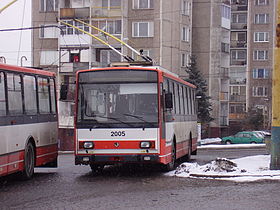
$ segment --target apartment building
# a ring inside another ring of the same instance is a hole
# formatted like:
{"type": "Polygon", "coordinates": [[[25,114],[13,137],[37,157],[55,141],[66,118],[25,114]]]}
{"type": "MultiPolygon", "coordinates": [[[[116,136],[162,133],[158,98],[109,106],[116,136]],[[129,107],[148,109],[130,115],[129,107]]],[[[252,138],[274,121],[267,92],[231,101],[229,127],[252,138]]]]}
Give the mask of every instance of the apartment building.
{"type": "Polygon", "coordinates": [[[229,120],[228,121],[229,109],[229,77],[230,55],[229,51],[230,39],[230,2],[223,0],[193,0],[193,22],[192,45],[192,53],[197,59],[197,67],[202,73],[208,84],[208,93],[211,98],[212,110],[211,116],[215,119],[210,124],[208,136],[215,137],[219,137],[227,132],[229,120]]]}
{"type": "Polygon", "coordinates": [[[232,16],[231,21],[231,43],[230,90],[230,114],[229,116],[231,131],[233,133],[242,129],[242,122],[246,116],[245,112],[249,110],[259,109],[262,111],[264,118],[264,122],[263,129],[270,129],[271,117],[271,98],[273,61],[273,44],[274,0],[255,0],[251,1],[243,0],[231,0],[231,7],[232,16]]]}
{"type": "Polygon", "coordinates": [[[60,146],[62,150],[71,150],[73,147],[73,105],[74,94],[75,72],[82,69],[107,66],[113,62],[124,61],[124,58],[120,54],[128,55],[136,60],[141,60],[141,58],[118,42],[93,28],[76,21],[73,19],[77,19],[106,31],[122,40],[137,50],[142,50],[143,54],[147,55],[153,59],[155,65],[159,65],[177,74],[183,78],[187,78],[186,68],[189,62],[189,57],[191,53],[192,41],[192,0],[174,0],[170,1],[158,0],[43,0],[37,1],[33,0],[32,9],[32,20],[33,26],[50,26],[33,32],[33,44],[32,48],[33,52],[33,65],[45,69],[57,72],[58,78],[58,89],[65,93],[60,96],[59,107],[60,146]],[[108,47],[87,34],[86,32],[90,33],[108,43],[121,53],[113,51],[108,47]],[[56,25],[60,28],[51,27],[56,25]],[[76,30],[81,28],[83,31],[76,30]],[[77,27],[76,29],[71,26],[77,27]]]}
{"type": "Polygon", "coordinates": [[[263,114],[264,118],[264,122],[263,129],[270,129],[271,125],[272,87],[273,58],[273,47],[274,33],[273,29],[274,21],[274,0],[256,0],[254,1],[250,1],[248,6],[249,10],[248,14],[250,24],[248,26],[248,48],[251,50],[248,54],[248,66],[247,77],[248,81],[247,86],[247,107],[252,109],[256,108],[260,109],[263,114]]]}

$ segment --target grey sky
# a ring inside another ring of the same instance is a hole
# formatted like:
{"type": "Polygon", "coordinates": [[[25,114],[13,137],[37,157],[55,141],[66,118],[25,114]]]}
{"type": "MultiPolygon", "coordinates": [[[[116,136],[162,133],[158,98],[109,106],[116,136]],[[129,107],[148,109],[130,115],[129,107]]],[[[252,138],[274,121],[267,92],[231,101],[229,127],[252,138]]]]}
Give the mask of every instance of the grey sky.
{"type": "MultiPolygon", "coordinates": [[[[23,60],[23,66],[31,66],[31,30],[27,31],[22,31],[22,35],[20,31],[12,32],[0,32],[0,56],[5,56],[7,64],[16,65],[21,65],[21,56],[27,56],[27,61],[23,60]]],[[[31,27],[31,0],[19,0],[9,7],[0,14],[0,29],[18,28],[25,27],[31,27]]],[[[13,0],[0,0],[0,9],[12,1],[13,0]]]]}

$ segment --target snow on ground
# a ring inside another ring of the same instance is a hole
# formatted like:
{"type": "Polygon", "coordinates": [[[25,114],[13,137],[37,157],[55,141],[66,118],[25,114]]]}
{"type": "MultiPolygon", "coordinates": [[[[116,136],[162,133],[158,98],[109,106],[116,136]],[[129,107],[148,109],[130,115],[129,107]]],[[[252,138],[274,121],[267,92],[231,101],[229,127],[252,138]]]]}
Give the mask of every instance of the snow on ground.
{"type": "Polygon", "coordinates": [[[174,176],[192,178],[214,179],[221,180],[226,180],[240,182],[247,182],[261,180],[280,180],[280,170],[269,170],[270,159],[270,155],[259,155],[257,156],[250,156],[242,158],[230,160],[225,158],[218,158],[210,163],[201,166],[196,163],[190,163],[186,162],[177,167],[177,169],[166,174],[166,175],[170,176],[174,176]]]}

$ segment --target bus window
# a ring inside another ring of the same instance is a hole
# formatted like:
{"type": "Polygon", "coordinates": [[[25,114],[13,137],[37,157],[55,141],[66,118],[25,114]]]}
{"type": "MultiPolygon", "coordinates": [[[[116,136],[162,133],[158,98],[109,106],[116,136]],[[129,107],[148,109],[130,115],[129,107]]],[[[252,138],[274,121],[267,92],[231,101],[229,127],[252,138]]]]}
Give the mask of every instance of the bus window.
{"type": "Polygon", "coordinates": [[[25,113],[28,114],[37,114],[37,109],[36,84],[36,80],[34,76],[31,76],[25,75],[23,79],[24,83],[24,95],[25,113]]]}
{"type": "Polygon", "coordinates": [[[180,91],[180,87],[178,83],[177,86],[177,92],[176,90],[177,94],[176,93],[178,100],[178,111],[179,109],[178,114],[182,114],[181,105],[180,91]]]}
{"type": "Polygon", "coordinates": [[[190,113],[188,114],[192,115],[193,113],[193,109],[192,96],[192,91],[189,87],[189,89],[188,93],[189,91],[188,95],[189,93],[188,97],[189,103],[189,107],[190,113]]]}
{"type": "Polygon", "coordinates": [[[48,80],[49,79],[45,78],[38,77],[38,88],[39,106],[39,112],[44,114],[45,113],[50,113],[50,107],[49,98],[50,100],[49,93],[49,88],[48,80]]]}
{"type": "Polygon", "coordinates": [[[2,72],[0,72],[0,116],[5,116],[6,114],[6,107],[5,92],[4,76],[4,73],[2,72]]]}
{"type": "Polygon", "coordinates": [[[182,114],[186,115],[184,114],[186,114],[185,111],[185,107],[184,103],[185,103],[184,91],[184,87],[182,86],[181,85],[180,92],[181,104],[181,108],[182,114]]]}
{"type": "Polygon", "coordinates": [[[52,113],[56,113],[56,99],[55,88],[55,84],[54,79],[50,79],[50,86],[51,102],[51,107],[52,113]]]}
{"type": "Polygon", "coordinates": [[[20,75],[8,73],[7,76],[8,97],[8,102],[9,112],[12,116],[13,115],[23,114],[23,107],[22,96],[21,79],[20,75]]]}

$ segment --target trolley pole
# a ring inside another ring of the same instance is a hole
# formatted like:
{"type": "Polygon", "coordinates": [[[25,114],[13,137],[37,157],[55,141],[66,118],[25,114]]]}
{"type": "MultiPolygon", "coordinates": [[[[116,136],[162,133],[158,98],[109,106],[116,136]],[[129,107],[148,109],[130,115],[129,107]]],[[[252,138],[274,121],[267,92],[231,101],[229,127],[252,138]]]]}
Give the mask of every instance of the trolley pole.
{"type": "Polygon", "coordinates": [[[274,61],[274,65],[272,83],[272,127],[271,148],[271,156],[270,169],[273,170],[280,170],[280,0],[276,0],[276,11],[275,15],[276,19],[275,24],[276,25],[275,30],[275,38],[274,61]]]}

